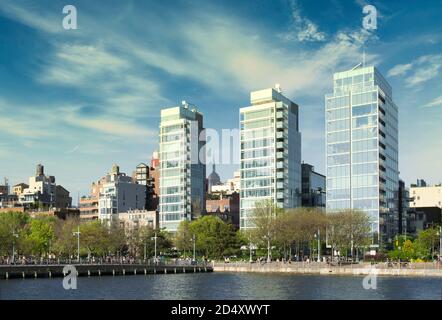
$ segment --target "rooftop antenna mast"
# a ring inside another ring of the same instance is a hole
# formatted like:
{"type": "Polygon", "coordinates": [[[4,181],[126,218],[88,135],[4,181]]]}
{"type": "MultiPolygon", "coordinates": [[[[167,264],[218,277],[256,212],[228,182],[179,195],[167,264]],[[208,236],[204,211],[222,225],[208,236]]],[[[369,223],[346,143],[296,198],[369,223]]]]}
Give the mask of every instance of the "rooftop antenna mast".
{"type": "Polygon", "coordinates": [[[365,49],[363,46],[362,61],[363,62],[360,62],[355,66],[351,69],[354,70],[360,67],[364,68],[365,66],[366,55],[365,53],[365,49]]]}

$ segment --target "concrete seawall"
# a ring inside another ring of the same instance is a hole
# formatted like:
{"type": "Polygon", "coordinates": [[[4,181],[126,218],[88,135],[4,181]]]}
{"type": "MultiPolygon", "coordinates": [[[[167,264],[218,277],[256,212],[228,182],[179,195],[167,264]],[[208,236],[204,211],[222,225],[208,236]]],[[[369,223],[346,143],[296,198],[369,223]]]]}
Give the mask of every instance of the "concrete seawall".
{"type": "Polygon", "coordinates": [[[433,277],[442,277],[442,269],[437,266],[433,267],[429,266],[425,267],[419,266],[414,267],[388,268],[383,265],[359,264],[343,266],[328,266],[325,264],[310,264],[296,263],[292,264],[274,263],[266,263],[262,264],[258,263],[214,263],[214,272],[243,272],[266,273],[285,273],[300,274],[323,275],[361,275],[376,274],[380,276],[398,276],[433,277]]]}
{"type": "MultiPolygon", "coordinates": [[[[191,265],[155,265],[133,264],[83,264],[77,265],[73,264],[77,270],[78,276],[102,276],[111,275],[115,276],[120,275],[135,275],[158,274],[194,273],[205,272],[213,272],[213,266],[191,265]]],[[[0,266],[0,279],[25,278],[43,278],[62,277],[65,275],[63,272],[64,265],[10,265],[4,266],[0,266]]]]}

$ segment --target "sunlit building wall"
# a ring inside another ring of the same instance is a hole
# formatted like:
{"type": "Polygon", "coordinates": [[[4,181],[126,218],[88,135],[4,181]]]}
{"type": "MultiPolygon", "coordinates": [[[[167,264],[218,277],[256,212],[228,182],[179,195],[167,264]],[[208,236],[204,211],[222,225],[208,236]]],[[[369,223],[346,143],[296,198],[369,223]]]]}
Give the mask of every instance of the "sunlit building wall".
{"type": "Polygon", "coordinates": [[[240,163],[241,167],[240,216],[240,229],[254,228],[253,217],[256,203],[261,201],[270,200],[280,208],[292,208],[300,205],[301,180],[301,135],[299,131],[299,109],[298,105],[286,98],[278,87],[251,92],[251,106],[240,109],[241,153],[240,163]]]}
{"type": "Polygon", "coordinates": [[[190,220],[202,214],[205,208],[205,188],[206,170],[204,149],[205,143],[205,138],[203,130],[203,115],[194,108],[190,110],[187,103],[183,106],[168,108],[161,111],[159,160],[160,158],[160,188],[159,201],[160,227],[172,232],[176,231],[181,221],[190,220]]]}
{"type": "Polygon", "coordinates": [[[372,245],[377,246],[382,242],[390,244],[397,230],[397,202],[395,198],[399,188],[398,165],[398,110],[392,99],[392,88],[375,67],[371,66],[367,67],[359,65],[351,70],[335,73],[333,79],[333,93],[325,96],[326,141],[327,193],[327,213],[344,209],[359,209],[367,213],[371,219],[372,245]]]}

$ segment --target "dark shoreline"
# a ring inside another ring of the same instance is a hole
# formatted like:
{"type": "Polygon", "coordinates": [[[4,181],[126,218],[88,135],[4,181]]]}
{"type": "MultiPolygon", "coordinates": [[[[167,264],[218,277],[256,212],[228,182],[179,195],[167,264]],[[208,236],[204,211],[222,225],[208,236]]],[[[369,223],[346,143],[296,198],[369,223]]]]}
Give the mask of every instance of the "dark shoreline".
{"type": "Polygon", "coordinates": [[[149,274],[165,274],[188,273],[213,272],[213,266],[189,265],[163,265],[141,264],[87,264],[57,265],[16,265],[0,266],[0,279],[27,278],[42,278],[63,277],[69,274],[72,270],[76,270],[79,277],[90,276],[142,275],[149,274]],[[71,266],[71,269],[63,270],[66,266],[71,266]]]}

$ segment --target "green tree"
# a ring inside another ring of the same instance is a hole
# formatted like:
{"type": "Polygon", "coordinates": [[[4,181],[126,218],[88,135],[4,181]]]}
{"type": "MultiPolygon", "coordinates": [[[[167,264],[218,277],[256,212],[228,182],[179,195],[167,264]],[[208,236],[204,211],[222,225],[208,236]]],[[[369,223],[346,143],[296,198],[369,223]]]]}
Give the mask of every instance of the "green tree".
{"type": "Polygon", "coordinates": [[[413,242],[410,240],[406,240],[403,245],[402,251],[404,256],[404,259],[409,260],[414,259],[415,257],[415,250],[413,242]]]}
{"type": "MultiPolygon", "coordinates": [[[[332,246],[332,250],[339,250],[342,255],[346,255],[350,249],[358,248],[362,248],[370,244],[371,235],[370,234],[371,229],[370,226],[370,218],[364,212],[356,210],[343,210],[341,211],[332,213],[328,215],[328,238],[329,242],[332,246]]],[[[353,252],[350,253],[353,257],[353,252]]]]}
{"type": "Polygon", "coordinates": [[[294,240],[294,234],[296,231],[292,228],[293,226],[291,216],[287,213],[283,211],[275,220],[275,230],[276,228],[274,243],[278,246],[276,247],[282,248],[282,256],[287,259],[287,258],[290,253],[290,249],[291,245],[294,240]]]}
{"type": "Polygon", "coordinates": [[[107,253],[109,248],[108,241],[108,235],[109,231],[108,227],[101,223],[101,222],[97,220],[95,221],[90,221],[80,225],[80,233],[81,231],[80,240],[80,246],[86,248],[88,257],[89,260],[92,255],[97,256],[103,256],[107,253]]]}
{"type": "Polygon", "coordinates": [[[55,232],[56,240],[53,249],[59,257],[66,257],[70,260],[76,250],[77,246],[77,240],[74,236],[74,232],[76,232],[80,222],[78,218],[69,218],[65,220],[58,220],[55,226],[55,232]]]}
{"type": "Polygon", "coordinates": [[[172,246],[172,241],[168,232],[164,230],[154,229],[148,226],[143,226],[134,231],[136,234],[136,242],[134,243],[136,250],[137,256],[144,256],[144,250],[146,253],[146,258],[155,257],[155,236],[156,234],[157,250],[157,257],[168,252],[168,251],[172,246]]]}
{"type": "Polygon", "coordinates": [[[56,218],[52,217],[46,217],[42,218],[32,219],[29,224],[29,229],[28,233],[25,238],[27,245],[28,249],[28,253],[34,255],[43,256],[49,253],[49,249],[55,239],[55,228],[56,218]]]}
{"type": "Polygon", "coordinates": [[[323,238],[324,238],[327,221],[325,214],[322,210],[314,208],[297,208],[286,210],[285,217],[281,223],[286,230],[287,239],[296,244],[298,256],[300,248],[304,254],[304,252],[307,247],[312,254],[313,248],[318,245],[315,236],[318,236],[318,229],[323,238]]]}
{"type": "Polygon", "coordinates": [[[124,227],[117,222],[113,222],[110,226],[107,235],[105,239],[107,240],[103,249],[111,253],[115,253],[117,256],[121,256],[124,250],[127,249],[127,237],[125,233],[124,227]]]}
{"type": "Polygon", "coordinates": [[[19,212],[6,212],[1,214],[0,215],[0,255],[12,256],[12,250],[13,244],[17,255],[17,252],[20,248],[25,236],[25,228],[29,221],[29,215],[25,213],[19,212]]]}
{"type": "Polygon", "coordinates": [[[393,250],[388,253],[389,258],[393,260],[408,261],[417,258],[415,245],[412,240],[408,239],[404,237],[398,237],[395,242],[395,246],[393,250]]]}
{"type": "Polygon", "coordinates": [[[174,239],[174,243],[177,249],[178,250],[183,253],[184,257],[185,256],[192,251],[192,244],[190,240],[192,238],[192,234],[190,230],[190,221],[186,220],[183,220],[179,225],[176,233],[174,239]]]}
{"type": "Polygon", "coordinates": [[[419,258],[426,259],[431,259],[435,256],[435,252],[439,251],[440,240],[439,231],[439,227],[432,227],[425,230],[419,232],[417,239],[415,241],[416,252],[419,258]]]}
{"type": "Polygon", "coordinates": [[[255,227],[252,232],[252,237],[255,244],[267,247],[267,261],[270,261],[271,257],[271,249],[272,245],[276,243],[277,238],[278,228],[277,217],[281,215],[284,211],[280,208],[275,205],[270,199],[265,201],[257,202],[254,210],[253,211],[253,215],[252,222],[255,227]]]}
{"type": "Polygon", "coordinates": [[[140,257],[139,247],[140,239],[140,228],[135,228],[127,231],[126,236],[127,234],[127,247],[129,255],[135,257],[140,257]]]}
{"type": "Polygon", "coordinates": [[[207,258],[220,258],[238,253],[241,245],[240,240],[232,225],[224,222],[218,217],[208,215],[201,218],[190,223],[189,228],[191,236],[188,240],[190,243],[194,234],[195,238],[196,249],[207,258]]]}

